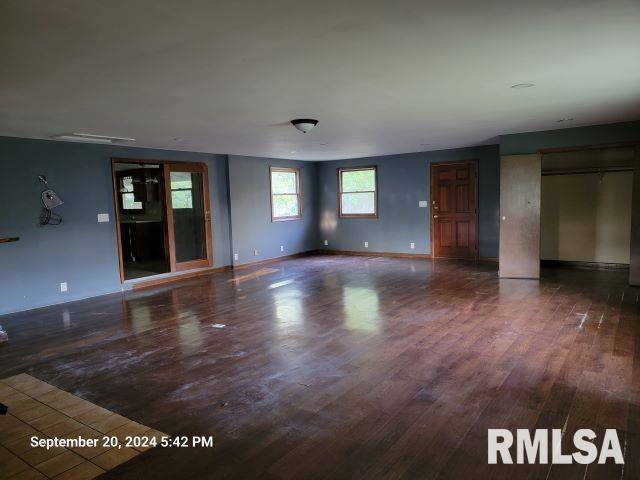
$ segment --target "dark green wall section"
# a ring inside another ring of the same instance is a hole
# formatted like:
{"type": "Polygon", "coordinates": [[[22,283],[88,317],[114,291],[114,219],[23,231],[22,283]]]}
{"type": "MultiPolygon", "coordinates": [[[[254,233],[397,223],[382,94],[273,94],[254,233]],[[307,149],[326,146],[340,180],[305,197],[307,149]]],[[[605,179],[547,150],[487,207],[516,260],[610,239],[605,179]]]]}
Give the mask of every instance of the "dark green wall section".
{"type": "Polygon", "coordinates": [[[630,122],[553,130],[505,135],[500,136],[500,155],[535,153],[539,149],[571,147],[618,143],[635,142],[640,140],[640,121],[636,122],[630,122]]]}

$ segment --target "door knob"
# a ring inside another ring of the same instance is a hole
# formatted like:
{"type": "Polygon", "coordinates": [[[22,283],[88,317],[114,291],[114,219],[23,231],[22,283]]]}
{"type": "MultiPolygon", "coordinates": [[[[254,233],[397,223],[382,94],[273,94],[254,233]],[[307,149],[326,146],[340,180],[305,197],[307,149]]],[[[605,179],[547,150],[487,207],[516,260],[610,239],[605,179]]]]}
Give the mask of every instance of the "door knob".
{"type": "Polygon", "coordinates": [[[438,218],[438,215],[434,215],[433,218],[438,218]]]}

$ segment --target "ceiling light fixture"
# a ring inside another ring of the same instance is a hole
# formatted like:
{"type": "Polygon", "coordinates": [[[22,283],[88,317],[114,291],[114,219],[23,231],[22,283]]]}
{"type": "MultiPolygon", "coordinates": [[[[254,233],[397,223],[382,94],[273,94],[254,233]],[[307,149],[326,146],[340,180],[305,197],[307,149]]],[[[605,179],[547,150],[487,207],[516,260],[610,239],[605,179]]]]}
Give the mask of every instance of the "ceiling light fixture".
{"type": "Polygon", "coordinates": [[[136,140],[132,138],[118,137],[98,135],[92,134],[78,133],[74,133],[57,135],[50,137],[56,140],[62,140],[69,141],[93,143],[108,144],[129,142],[133,142],[136,140]]]}
{"type": "Polygon", "coordinates": [[[515,84],[510,87],[513,89],[523,89],[530,88],[535,86],[535,84],[531,83],[518,83],[520,84],[515,84]]]}
{"type": "Polygon", "coordinates": [[[318,120],[312,119],[295,119],[290,122],[295,128],[303,133],[307,133],[311,130],[318,124],[318,120]]]}

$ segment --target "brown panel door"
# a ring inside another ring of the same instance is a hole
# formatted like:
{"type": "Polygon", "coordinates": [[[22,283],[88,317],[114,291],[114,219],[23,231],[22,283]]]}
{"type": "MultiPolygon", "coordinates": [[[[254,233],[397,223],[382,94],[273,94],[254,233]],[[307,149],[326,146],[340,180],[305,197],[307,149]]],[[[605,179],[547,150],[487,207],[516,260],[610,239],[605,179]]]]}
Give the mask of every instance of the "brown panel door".
{"type": "Polygon", "coordinates": [[[477,258],[477,161],[470,162],[431,164],[431,223],[433,242],[433,256],[441,258],[464,258],[473,259],[477,258]]]}
{"type": "Polygon", "coordinates": [[[500,215],[499,276],[505,278],[539,278],[540,272],[540,208],[541,186],[541,159],[539,154],[502,156],[501,160],[500,175],[500,215]]]}

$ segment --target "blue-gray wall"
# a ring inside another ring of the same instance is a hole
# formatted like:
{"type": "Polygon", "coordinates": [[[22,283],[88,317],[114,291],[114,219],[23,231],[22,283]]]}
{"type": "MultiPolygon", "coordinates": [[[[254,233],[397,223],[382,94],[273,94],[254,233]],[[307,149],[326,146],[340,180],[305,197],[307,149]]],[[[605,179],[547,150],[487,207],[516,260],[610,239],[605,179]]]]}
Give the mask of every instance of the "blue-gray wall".
{"type": "Polygon", "coordinates": [[[162,150],[0,137],[0,236],[19,236],[21,241],[0,245],[0,314],[122,290],[119,277],[110,157],[205,162],[209,166],[215,266],[230,265],[229,228],[226,174],[227,156],[162,150]],[[36,180],[39,174],[46,175],[50,185],[66,203],[55,210],[65,219],[61,225],[41,227],[37,224],[41,206],[40,193],[44,186],[36,180]],[[97,223],[97,213],[110,213],[110,223],[97,223]],[[69,292],[60,292],[60,282],[68,282],[69,292]]]}
{"type": "Polygon", "coordinates": [[[535,153],[538,149],[572,147],[617,143],[636,142],[640,140],[640,121],[582,127],[504,135],[500,136],[500,155],[535,153]]]}
{"type": "Polygon", "coordinates": [[[330,242],[329,249],[364,251],[363,241],[369,241],[369,251],[405,253],[431,253],[429,208],[418,208],[418,201],[429,200],[429,167],[431,162],[479,159],[479,255],[494,258],[498,255],[499,227],[499,155],[531,153],[541,148],[567,147],[640,140],[640,122],[624,123],[500,136],[500,145],[324,162],[307,162],[162,150],[0,137],[0,236],[21,236],[20,242],[0,245],[0,314],[122,290],[119,279],[110,162],[111,157],[204,162],[209,168],[215,266],[231,265],[233,251],[239,255],[237,265],[320,248],[325,238],[330,242]],[[339,219],[337,215],[337,167],[378,165],[379,219],[339,219]],[[271,222],[268,169],[270,165],[301,167],[303,219],[285,222],[271,222]],[[38,222],[42,186],[37,180],[38,174],[45,174],[66,203],[58,209],[65,219],[61,226],[39,227],[38,222]],[[97,213],[110,213],[110,223],[97,223],[97,213]],[[61,294],[58,284],[68,281],[70,291],[61,294]],[[410,250],[409,243],[415,241],[416,249],[410,250]]]}
{"type": "Polygon", "coordinates": [[[318,229],[317,212],[317,164],[313,162],[295,161],[253,157],[236,156],[230,155],[229,160],[229,187],[231,202],[232,248],[234,253],[238,255],[237,265],[313,250],[317,248],[318,229]],[[302,218],[288,221],[271,222],[269,166],[300,168],[302,201],[302,218]],[[258,249],[258,255],[254,257],[253,250],[258,249]],[[284,246],[284,252],[280,252],[280,246],[284,246]]]}
{"type": "Polygon", "coordinates": [[[339,250],[365,251],[364,242],[369,242],[368,250],[374,252],[413,253],[431,253],[429,208],[419,208],[419,200],[430,201],[430,164],[434,162],[455,161],[474,159],[479,160],[479,255],[485,257],[496,257],[498,253],[499,227],[499,152],[497,144],[487,146],[335,161],[319,163],[318,170],[320,201],[319,206],[320,237],[318,247],[339,250]],[[338,218],[337,167],[378,165],[378,219],[338,218]],[[321,244],[325,239],[329,241],[329,248],[321,244]],[[415,242],[415,250],[410,249],[410,242],[415,242]]]}

